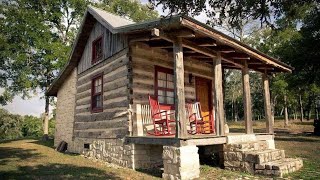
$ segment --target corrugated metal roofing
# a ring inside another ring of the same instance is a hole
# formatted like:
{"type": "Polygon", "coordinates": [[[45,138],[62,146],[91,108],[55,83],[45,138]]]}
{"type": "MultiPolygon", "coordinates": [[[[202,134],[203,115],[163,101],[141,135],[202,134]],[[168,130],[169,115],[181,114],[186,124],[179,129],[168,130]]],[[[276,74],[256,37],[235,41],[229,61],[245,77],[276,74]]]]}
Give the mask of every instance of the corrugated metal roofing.
{"type": "Polygon", "coordinates": [[[132,21],[123,17],[121,17],[117,15],[110,13],[98,8],[91,6],[89,6],[88,9],[89,12],[94,13],[95,13],[101,17],[105,22],[114,28],[132,24],[136,23],[132,21]]]}

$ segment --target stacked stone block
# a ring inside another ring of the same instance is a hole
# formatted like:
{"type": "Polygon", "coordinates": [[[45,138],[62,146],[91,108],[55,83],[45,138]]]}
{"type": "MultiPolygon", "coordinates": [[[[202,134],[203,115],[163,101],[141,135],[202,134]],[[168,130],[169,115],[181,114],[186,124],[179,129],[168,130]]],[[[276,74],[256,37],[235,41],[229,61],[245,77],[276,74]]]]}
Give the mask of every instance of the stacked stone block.
{"type": "Polygon", "coordinates": [[[136,145],[138,144],[134,145],[134,149],[133,153],[134,157],[134,168],[137,169],[149,169],[161,167],[163,165],[162,158],[162,153],[163,149],[161,145],[136,145]]]}
{"type": "Polygon", "coordinates": [[[194,146],[186,146],[178,147],[168,146],[164,146],[163,149],[163,156],[164,172],[162,175],[162,179],[179,180],[194,179],[199,177],[200,173],[200,164],[199,160],[198,147],[194,146]]]}
{"type": "Polygon", "coordinates": [[[273,149],[269,149],[270,146],[267,141],[254,141],[252,142],[246,142],[234,144],[225,144],[224,147],[223,157],[224,165],[225,169],[231,170],[242,171],[247,172],[253,174],[259,174],[277,176],[281,177],[285,174],[299,170],[302,166],[302,160],[300,159],[285,158],[285,154],[284,150],[273,149]]]}
{"type": "Polygon", "coordinates": [[[127,145],[123,143],[122,139],[118,139],[113,141],[101,140],[95,140],[90,144],[90,148],[89,149],[85,149],[84,148],[83,153],[86,157],[104,161],[107,162],[112,163],[116,165],[124,167],[133,168],[133,162],[134,146],[130,144],[127,145]]]}

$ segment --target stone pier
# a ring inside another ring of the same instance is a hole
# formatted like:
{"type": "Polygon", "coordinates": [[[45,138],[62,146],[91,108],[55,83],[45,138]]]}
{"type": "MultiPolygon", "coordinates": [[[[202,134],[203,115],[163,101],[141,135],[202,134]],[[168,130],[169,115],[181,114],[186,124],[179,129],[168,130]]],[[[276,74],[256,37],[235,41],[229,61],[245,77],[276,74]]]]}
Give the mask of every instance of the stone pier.
{"type": "Polygon", "coordinates": [[[163,146],[163,155],[164,173],[162,174],[162,178],[165,179],[175,180],[177,179],[181,180],[194,179],[199,177],[200,173],[200,164],[199,160],[198,147],[194,146],[184,146],[180,147],[168,146],[163,146]]]}

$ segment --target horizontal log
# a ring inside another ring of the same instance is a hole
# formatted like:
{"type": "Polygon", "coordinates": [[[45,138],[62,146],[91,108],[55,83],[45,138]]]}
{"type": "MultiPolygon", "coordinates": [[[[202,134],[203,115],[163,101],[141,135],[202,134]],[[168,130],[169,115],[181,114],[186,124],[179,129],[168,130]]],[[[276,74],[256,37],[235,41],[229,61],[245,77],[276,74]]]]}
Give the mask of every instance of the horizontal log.
{"type": "Polygon", "coordinates": [[[104,94],[104,98],[103,96],[104,101],[107,100],[116,99],[114,98],[123,97],[128,97],[129,93],[129,91],[126,87],[124,88],[120,88],[116,89],[113,93],[104,94]]]}
{"type": "Polygon", "coordinates": [[[128,87],[129,85],[129,80],[127,79],[123,80],[116,80],[109,83],[109,82],[104,84],[104,88],[103,86],[104,92],[107,92],[119,89],[124,87],[128,87]]]}
{"type": "Polygon", "coordinates": [[[122,118],[117,118],[109,120],[105,120],[92,122],[75,122],[74,126],[74,130],[79,130],[96,129],[106,129],[120,127],[124,127],[128,126],[128,118],[126,117],[120,117],[122,118]]]}
{"type": "Polygon", "coordinates": [[[122,100],[124,101],[110,103],[103,105],[103,109],[111,109],[117,107],[128,107],[129,105],[129,101],[127,98],[126,100],[122,100]]]}
{"type": "Polygon", "coordinates": [[[80,100],[84,98],[92,96],[91,95],[91,88],[90,90],[84,91],[80,93],[80,92],[76,94],[76,100],[80,100]]]}
{"type": "Polygon", "coordinates": [[[85,115],[80,115],[76,114],[75,118],[75,122],[92,122],[96,121],[109,120],[122,117],[127,117],[128,112],[127,109],[119,108],[118,110],[117,107],[114,111],[104,112],[96,113],[85,115]]]}
{"type": "Polygon", "coordinates": [[[84,138],[93,138],[97,139],[102,138],[121,138],[127,135],[128,135],[128,127],[123,127],[121,128],[112,128],[105,130],[87,131],[74,131],[74,133],[75,137],[84,138]]]}

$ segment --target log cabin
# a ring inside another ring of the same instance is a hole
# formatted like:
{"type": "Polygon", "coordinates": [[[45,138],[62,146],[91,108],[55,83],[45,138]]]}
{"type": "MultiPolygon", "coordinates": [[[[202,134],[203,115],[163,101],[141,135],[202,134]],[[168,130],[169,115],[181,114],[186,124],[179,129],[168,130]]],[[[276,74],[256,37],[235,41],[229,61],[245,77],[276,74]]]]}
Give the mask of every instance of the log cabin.
{"type": "Polygon", "coordinates": [[[272,116],[271,111],[269,85],[269,78],[273,73],[293,71],[291,67],[190,17],[178,15],[139,23],[135,23],[129,20],[104,11],[89,5],[85,14],[71,52],[68,62],[47,91],[47,95],[57,97],[55,141],[55,147],[63,141],[68,144],[67,151],[77,153],[121,166],[136,169],[163,167],[162,178],[167,179],[191,179],[199,177],[200,162],[199,158],[217,154],[222,168],[258,174],[281,176],[287,173],[297,170],[303,166],[300,159],[285,158],[284,151],[275,148],[272,116]],[[223,97],[223,75],[224,69],[239,69],[242,73],[243,98],[245,133],[225,133],[225,117],[223,97]],[[252,125],[252,107],[250,93],[249,70],[258,72],[262,75],[263,92],[265,111],[266,133],[254,133],[252,125]],[[158,135],[154,133],[157,128],[150,104],[150,96],[155,98],[161,111],[170,112],[170,123],[166,124],[171,133],[165,133],[158,135]],[[193,133],[186,105],[197,101],[201,106],[200,114],[204,123],[200,124],[202,129],[193,133]]]}

